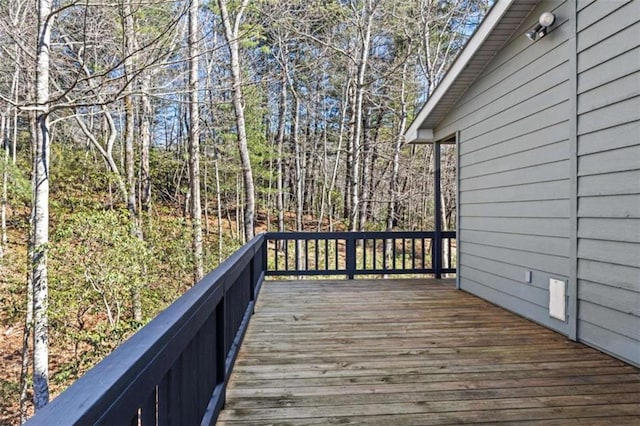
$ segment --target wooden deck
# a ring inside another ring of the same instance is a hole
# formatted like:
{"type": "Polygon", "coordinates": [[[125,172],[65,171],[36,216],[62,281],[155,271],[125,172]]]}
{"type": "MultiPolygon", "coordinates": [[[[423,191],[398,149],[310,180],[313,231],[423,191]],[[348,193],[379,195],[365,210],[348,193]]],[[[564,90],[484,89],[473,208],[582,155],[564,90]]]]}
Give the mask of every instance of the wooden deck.
{"type": "Polygon", "coordinates": [[[402,425],[406,424],[519,423],[554,425],[580,424],[640,425],[640,370],[560,335],[466,293],[457,291],[451,283],[431,280],[357,280],[353,281],[268,281],[264,283],[258,303],[228,387],[226,408],[220,413],[219,424],[369,424],[402,425]]]}

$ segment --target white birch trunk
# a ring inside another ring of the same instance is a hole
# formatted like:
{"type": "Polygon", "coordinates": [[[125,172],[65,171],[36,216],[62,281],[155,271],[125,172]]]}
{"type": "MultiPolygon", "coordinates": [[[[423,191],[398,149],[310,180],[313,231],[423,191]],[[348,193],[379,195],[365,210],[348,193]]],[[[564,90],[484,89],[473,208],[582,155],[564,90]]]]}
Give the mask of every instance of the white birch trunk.
{"type": "Polygon", "coordinates": [[[151,83],[151,76],[145,73],[142,77],[141,82],[142,102],[142,111],[140,129],[141,148],[140,165],[140,177],[141,185],[140,194],[142,211],[148,212],[150,210],[151,200],[150,156],[151,136],[151,119],[153,112],[149,94],[151,83]]]}
{"type": "Polygon", "coordinates": [[[189,89],[190,93],[189,112],[190,121],[189,132],[189,163],[191,198],[192,244],[194,259],[194,283],[199,281],[204,277],[203,255],[202,215],[200,185],[200,149],[199,145],[200,131],[199,104],[199,50],[198,46],[199,34],[199,0],[192,0],[189,9],[189,36],[189,89]]]}
{"type": "MultiPolygon", "coordinates": [[[[127,198],[126,200],[127,208],[135,221],[137,215],[136,206],[134,142],[135,116],[133,96],[129,88],[124,98],[124,118],[125,122],[124,131],[125,157],[125,170],[127,190],[127,198]]],[[[124,25],[124,52],[125,57],[124,62],[125,76],[127,81],[133,80],[134,66],[134,60],[133,55],[135,50],[134,43],[134,27],[133,18],[129,1],[125,0],[122,4],[122,9],[124,25]]]]}
{"type": "Polygon", "coordinates": [[[215,150],[214,168],[215,176],[216,194],[217,208],[217,221],[218,243],[218,264],[222,263],[223,257],[223,236],[222,213],[222,205],[221,190],[219,168],[219,157],[218,148],[216,145],[215,150]]]}
{"type": "Polygon", "coordinates": [[[284,70],[281,84],[280,103],[278,123],[277,142],[277,149],[276,172],[277,176],[276,181],[277,192],[276,197],[276,205],[278,217],[278,231],[283,233],[285,229],[284,218],[284,198],[283,175],[284,171],[283,162],[283,152],[285,135],[285,131],[287,111],[287,85],[288,85],[286,72],[284,70]]]}
{"type": "Polygon", "coordinates": [[[358,61],[357,75],[353,106],[354,110],[354,118],[351,145],[351,149],[353,154],[352,172],[350,186],[351,195],[350,230],[355,232],[359,226],[358,217],[359,207],[360,155],[360,145],[362,134],[363,106],[365,87],[365,80],[369,56],[374,12],[378,2],[369,0],[363,5],[362,16],[364,21],[364,25],[358,61]]]}
{"type": "MultiPolygon", "coordinates": [[[[127,192],[127,198],[126,203],[133,225],[133,234],[142,241],[143,239],[142,229],[139,219],[137,205],[135,171],[134,136],[135,126],[135,113],[134,98],[129,89],[124,99],[125,115],[124,141],[125,143],[125,168],[127,192]]],[[[128,0],[124,0],[122,4],[124,25],[124,34],[125,74],[131,88],[134,72],[134,53],[136,49],[135,44],[134,22],[130,4],[128,0]]],[[[133,319],[138,322],[142,322],[142,303],[140,289],[134,284],[131,289],[131,298],[133,319]]]]}
{"type": "Polygon", "coordinates": [[[7,245],[7,229],[6,218],[7,210],[8,188],[8,177],[9,157],[10,149],[7,134],[7,117],[3,114],[0,118],[0,146],[3,150],[2,181],[2,193],[0,197],[0,226],[1,230],[0,245],[0,271],[2,271],[3,265],[3,259],[7,245]]]}
{"type": "MultiPolygon", "coordinates": [[[[30,340],[32,336],[33,328],[33,297],[32,274],[29,270],[27,281],[27,304],[24,323],[21,359],[20,386],[20,422],[21,424],[25,423],[27,419],[28,401],[28,388],[29,382],[28,378],[29,368],[30,340]]],[[[29,254],[29,260],[32,256],[31,252],[29,254]]]]}
{"type": "Polygon", "coordinates": [[[239,54],[239,32],[243,14],[250,0],[243,0],[239,6],[234,20],[229,16],[227,0],[218,0],[222,20],[225,30],[225,37],[229,47],[231,62],[231,69],[233,80],[233,102],[235,114],[237,130],[237,140],[241,163],[244,187],[245,206],[244,207],[244,225],[245,241],[251,240],[254,236],[255,208],[255,193],[252,169],[248,147],[243,101],[242,82],[239,54]]]}
{"type": "Polygon", "coordinates": [[[50,154],[49,101],[49,79],[51,27],[54,20],[51,14],[53,0],[38,0],[38,33],[36,67],[36,98],[37,106],[35,131],[33,137],[35,145],[33,160],[33,204],[32,225],[33,245],[32,268],[33,274],[34,356],[33,376],[34,402],[35,409],[39,410],[49,402],[48,339],[48,281],[47,258],[49,239],[49,176],[50,154]]]}

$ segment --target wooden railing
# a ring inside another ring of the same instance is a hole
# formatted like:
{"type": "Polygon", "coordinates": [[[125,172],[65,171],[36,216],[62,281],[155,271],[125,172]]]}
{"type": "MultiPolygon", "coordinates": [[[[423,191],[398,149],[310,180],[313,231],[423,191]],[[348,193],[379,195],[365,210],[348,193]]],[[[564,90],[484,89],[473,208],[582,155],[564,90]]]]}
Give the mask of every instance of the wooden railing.
{"type": "Polygon", "coordinates": [[[455,273],[455,239],[456,235],[455,231],[431,232],[270,232],[265,235],[267,247],[266,275],[276,276],[343,275],[350,279],[357,275],[433,274],[438,278],[447,273],[455,273]]]}
{"type": "Polygon", "coordinates": [[[264,277],[264,235],[259,235],[229,258],[107,357],[28,421],[30,425],[108,424],[113,425],[179,425],[214,424],[218,414],[224,405],[226,384],[254,307],[255,300],[264,277]]]}
{"type": "Polygon", "coordinates": [[[260,287],[266,275],[346,275],[349,279],[359,274],[434,274],[437,278],[443,273],[455,273],[455,232],[358,232],[354,233],[268,233],[259,235],[235,253],[144,327],[35,415],[26,423],[30,425],[86,424],[175,425],[214,424],[224,404],[227,383],[251,316],[260,287]],[[447,253],[445,268],[439,255],[443,251],[447,253]]]}

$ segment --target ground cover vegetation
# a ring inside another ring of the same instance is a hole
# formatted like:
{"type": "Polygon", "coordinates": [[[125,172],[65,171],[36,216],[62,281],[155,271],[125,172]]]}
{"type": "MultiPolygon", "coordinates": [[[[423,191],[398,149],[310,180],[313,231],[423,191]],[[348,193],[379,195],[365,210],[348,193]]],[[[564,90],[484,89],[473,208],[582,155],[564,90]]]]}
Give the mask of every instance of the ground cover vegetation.
{"type": "MultiPolygon", "coordinates": [[[[0,423],[19,424],[77,378],[257,232],[268,230],[423,230],[432,228],[432,147],[406,145],[402,136],[418,107],[423,103],[488,8],[489,0],[213,0],[209,1],[123,0],[0,0],[0,178],[1,182],[0,299],[1,306],[0,423]]],[[[444,226],[455,227],[455,151],[446,147],[443,159],[444,226]]]]}

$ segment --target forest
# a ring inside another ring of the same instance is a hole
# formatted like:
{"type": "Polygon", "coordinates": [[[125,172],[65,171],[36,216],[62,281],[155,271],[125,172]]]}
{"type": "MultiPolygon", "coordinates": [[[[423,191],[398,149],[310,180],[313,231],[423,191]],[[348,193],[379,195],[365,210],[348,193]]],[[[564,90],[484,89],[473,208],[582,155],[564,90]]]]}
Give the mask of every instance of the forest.
{"type": "MultiPolygon", "coordinates": [[[[433,228],[432,149],[430,145],[406,145],[403,136],[415,113],[429,96],[493,1],[487,0],[113,0],[0,0],[0,172],[1,178],[0,301],[1,307],[0,424],[20,424],[258,232],[273,230],[427,230],[433,228]]],[[[455,146],[443,148],[442,190],[443,225],[455,229],[455,146]]]]}

